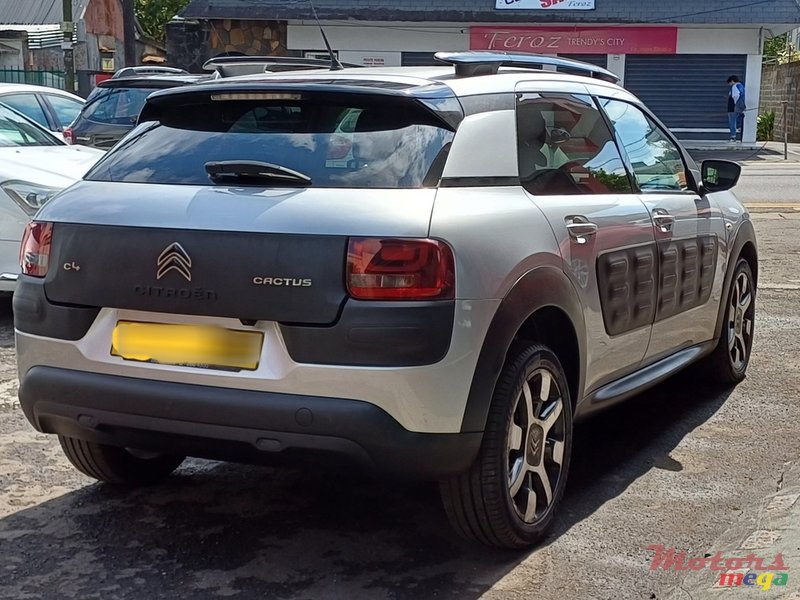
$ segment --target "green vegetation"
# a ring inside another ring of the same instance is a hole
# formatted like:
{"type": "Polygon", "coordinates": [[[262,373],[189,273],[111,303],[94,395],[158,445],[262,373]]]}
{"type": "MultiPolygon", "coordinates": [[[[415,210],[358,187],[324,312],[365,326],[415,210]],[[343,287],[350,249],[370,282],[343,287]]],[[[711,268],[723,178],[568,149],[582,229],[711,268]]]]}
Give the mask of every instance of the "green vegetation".
{"type": "Polygon", "coordinates": [[[770,38],[765,41],[763,59],[765,63],[772,64],[784,64],[800,60],[800,51],[790,43],[788,41],[788,33],[770,38]]]}
{"type": "Polygon", "coordinates": [[[148,36],[162,43],[165,39],[165,25],[184,8],[189,2],[189,0],[135,0],[135,9],[136,17],[144,32],[148,36]]]}
{"type": "Polygon", "coordinates": [[[759,115],[757,119],[757,139],[760,141],[772,141],[774,136],[775,122],[776,116],[774,111],[769,111],[759,115]]]}

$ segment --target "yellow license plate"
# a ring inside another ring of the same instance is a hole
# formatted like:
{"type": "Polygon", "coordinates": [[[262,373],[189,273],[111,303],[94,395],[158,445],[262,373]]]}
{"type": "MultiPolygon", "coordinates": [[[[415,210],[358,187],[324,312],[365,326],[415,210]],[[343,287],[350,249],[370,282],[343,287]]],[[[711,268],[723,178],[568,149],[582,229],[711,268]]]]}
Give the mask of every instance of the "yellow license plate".
{"type": "Polygon", "coordinates": [[[264,337],[262,332],[225,329],[218,326],[170,324],[119,321],[113,330],[111,354],[129,360],[151,362],[173,365],[213,368],[255,370],[258,366],[264,337]]]}

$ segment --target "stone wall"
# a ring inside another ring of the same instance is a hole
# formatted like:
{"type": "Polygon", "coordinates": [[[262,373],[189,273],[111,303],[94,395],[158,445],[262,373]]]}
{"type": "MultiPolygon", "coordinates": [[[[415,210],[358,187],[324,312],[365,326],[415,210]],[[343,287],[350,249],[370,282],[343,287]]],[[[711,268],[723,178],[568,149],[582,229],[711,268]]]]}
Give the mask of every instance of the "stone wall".
{"type": "Polygon", "coordinates": [[[210,43],[213,56],[223,53],[241,53],[247,55],[286,55],[286,47],[287,25],[285,21],[251,21],[223,19],[225,20],[210,21],[211,33],[210,43]]]}
{"type": "Polygon", "coordinates": [[[202,73],[202,65],[211,55],[210,43],[211,31],[210,25],[207,21],[193,20],[176,20],[168,23],[166,27],[167,49],[167,65],[181,68],[193,73],[202,73]]]}
{"type": "Polygon", "coordinates": [[[184,19],[172,21],[167,26],[167,60],[169,65],[185,69],[191,72],[200,73],[204,62],[210,58],[225,54],[266,55],[287,55],[286,42],[287,29],[285,21],[270,21],[218,20],[213,21],[184,19]]]}
{"type": "Polygon", "coordinates": [[[775,140],[783,140],[784,125],[782,113],[783,109],[782,102],[787,100],[787,119],[789,138],[789,142],[800,142],[800,62],[796,62],[783,65],[765,65],[763,69],[761,91],[760,110],[761,114],[774,111],[776,116],[775,123],[775,140]]]}

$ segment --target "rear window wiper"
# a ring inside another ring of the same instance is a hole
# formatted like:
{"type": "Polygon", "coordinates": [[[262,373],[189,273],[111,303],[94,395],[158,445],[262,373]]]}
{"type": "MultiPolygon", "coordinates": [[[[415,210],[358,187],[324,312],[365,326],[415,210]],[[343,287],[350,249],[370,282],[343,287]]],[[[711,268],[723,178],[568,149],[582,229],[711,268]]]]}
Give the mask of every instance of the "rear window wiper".
{"type": "Polygon", "coordinates": [[[294,185],[307,186],[311,185],[312,179],[303,173],[275,164],[259,161],[238,160],[234,161],[218,161],[205,163],[205,169],[213,183],[222,182],[227,179],[234,179],[240,182],[251,180],[254,182],[267,180],[271,182],[277,182],[294,185]]]}

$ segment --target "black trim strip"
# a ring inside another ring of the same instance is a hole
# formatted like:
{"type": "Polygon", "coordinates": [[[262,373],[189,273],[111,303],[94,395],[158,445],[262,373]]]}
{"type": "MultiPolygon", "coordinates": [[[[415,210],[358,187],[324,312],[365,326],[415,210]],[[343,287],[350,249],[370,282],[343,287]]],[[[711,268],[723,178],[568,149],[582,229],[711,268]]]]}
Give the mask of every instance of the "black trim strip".
{"type": "Polygon", "coordinates": [[[440,182],[440,187],[502,187],[521,186],[520,178],[516,176],[479,176],[477,177],[455,177],[443,178],[440,182]]]}

